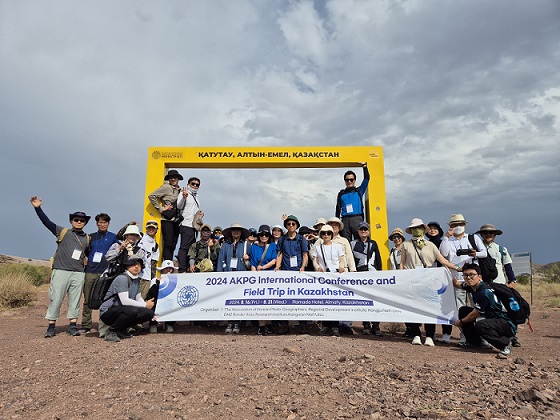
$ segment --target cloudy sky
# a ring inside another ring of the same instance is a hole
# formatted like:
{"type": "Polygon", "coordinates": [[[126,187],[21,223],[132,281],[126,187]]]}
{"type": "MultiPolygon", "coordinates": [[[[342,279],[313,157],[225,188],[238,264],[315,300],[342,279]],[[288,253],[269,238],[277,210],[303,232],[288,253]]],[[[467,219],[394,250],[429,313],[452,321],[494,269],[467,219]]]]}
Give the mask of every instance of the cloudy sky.
{"type": "MultiPolygon", "coordinates": [[[[384,147],[389,228],[406,227],[414,216],[446,224],[452,213],[464,213],[470,233],[489,222],[505,231],[499,239],[512,252],[531,251],[534,263],[560,261],[556,240],[560,237],[560,4],[557,0],[513,1],[292,1],[252,0],[41,2],[0,0],[0,253],[47,259],[55,250],[54,237],[40,224],[28,200],[33,193],[44,199],[43,209],[55,223],[67,225],[69,211],[109,212],[114,230],[132,218],[141,221],[148,146],[380,146],[384,147]]],[[[317,216],[332,216],[344,169],[212,170],[181,170],[182,174],[202,177],[200,196],[208,224],[226,226],[235,220],[249,226],[277,223],[281,213],[295,213],[304,224],[312,224],[317,216]]]]}

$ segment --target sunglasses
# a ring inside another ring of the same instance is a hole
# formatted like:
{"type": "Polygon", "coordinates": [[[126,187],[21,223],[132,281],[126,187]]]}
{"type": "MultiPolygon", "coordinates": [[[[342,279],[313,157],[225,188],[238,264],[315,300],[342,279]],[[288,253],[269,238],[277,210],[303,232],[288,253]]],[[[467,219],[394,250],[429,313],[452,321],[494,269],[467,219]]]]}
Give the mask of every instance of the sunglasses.
{"type": "Polygon", "coordinates": [[[369,231],[369,229],[367,228],[360,228],[357,230],[364,231],[369,231]]]}
{"type": "Polygon", "coordinates": [[[402,240],[403,238],[399,236],[394,236],[390,237],[390,240],[395,240],[397,239],[402,240]]]}
{"type": "Polygon", "coordinates": [[[347,178],[346,177],[345,182],[353,182],[356,180],[352,178],[353,179],[349,178],[347,178]]]}
{"type": "Polygon", "coordinates": [[[262,232],[258,234],[258,236],[262,236],[269,237],[270,235],[270,233],[266,232],[262,232]]]}
{"type": "Polygon", "coordinates": [[[296,226],[298,225],[294,222],[289,222],[285,224],[288,226],[296,226]]]}
{"type": "Polygon", "coordinates": [[[78,223],[86,223],[86,220],[84,219],[79,218],[75,218],[71,220],[73,220],[73,222],[78,223]]]}
{"type": "Polygon", "coordinates": [[[328,231],[321,231],[320,234],[320,236],[325,236],[327,235],[332,236],[333,234],[332,232],[328,231]]]}
{"type": "Polygon", "coordinates": [[[197,186],[197,187],[201,184],[196,182],[191,182],[190,185],[193,186],[197,186]]]}

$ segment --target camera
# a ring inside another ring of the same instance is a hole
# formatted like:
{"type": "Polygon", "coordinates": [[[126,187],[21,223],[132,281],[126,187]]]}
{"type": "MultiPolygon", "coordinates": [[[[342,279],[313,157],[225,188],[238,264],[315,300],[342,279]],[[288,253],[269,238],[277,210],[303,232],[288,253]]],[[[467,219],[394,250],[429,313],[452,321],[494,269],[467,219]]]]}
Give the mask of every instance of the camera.
{"type": "Polygon", "coordinates": [[[459,256],[468,255],[471,250],[469,249],[459,249],[456,251],[456,255],[459,256]]]}

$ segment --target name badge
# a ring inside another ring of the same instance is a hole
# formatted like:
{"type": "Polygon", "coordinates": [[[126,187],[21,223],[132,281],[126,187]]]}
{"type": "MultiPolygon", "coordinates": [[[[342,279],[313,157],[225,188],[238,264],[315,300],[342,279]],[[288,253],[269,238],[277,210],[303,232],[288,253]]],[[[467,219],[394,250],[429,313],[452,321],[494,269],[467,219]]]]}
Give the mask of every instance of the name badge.
{"type": "Polygon", "coordinates": [[[72,256],[71,258],[75,260],[79,260],[81,259],[82,251],[78,249],[75,249],[72,254],[72,256]]]}
{"type": "Polygon", "coordinates": [[[101,262],[103,255],[101,252],[95,252],[93,258],[93,262],[97,263],[101,262]]]}
{"type": "Polygon", "coordinates": [[[291,257],[290,258],[290,267],[292,268],[299,267],[297,260],[297,256],[293,256],[291,257]]]}
{"type": "Polygon", "coordinates": [[[233,269],[237,269],[237,265],[238,261],[237,258],[232,258],[230,262],[230,268],[233,269]]]}
{"type": "Polygon", "coordinates": [[[352,204],[347,204],[346,207],[346,212],[349,214],[353,213],[353,208],[352,204]]]}

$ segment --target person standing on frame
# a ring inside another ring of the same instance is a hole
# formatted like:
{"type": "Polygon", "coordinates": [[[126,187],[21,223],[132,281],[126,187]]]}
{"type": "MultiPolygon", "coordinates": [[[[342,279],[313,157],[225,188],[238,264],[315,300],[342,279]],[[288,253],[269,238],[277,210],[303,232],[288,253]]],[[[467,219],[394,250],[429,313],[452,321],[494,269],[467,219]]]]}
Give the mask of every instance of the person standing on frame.
{"type": "Polygon", "coordinates": [[[367,190],[370,177],[367,166],[363,163],[363,170],[364,178],[359,187],[356,187],[356,174],[350,170],[344,174],[344,180],[346,185],[345,189],[340,190],[338,194],[335,212],[335,216],[341,220],[343,225],[340,235],[345,238],[350,242],[354,239],[359,239],[358,227],[360,223],[364,221],[364,214],[363,197],[367,190]]]}

